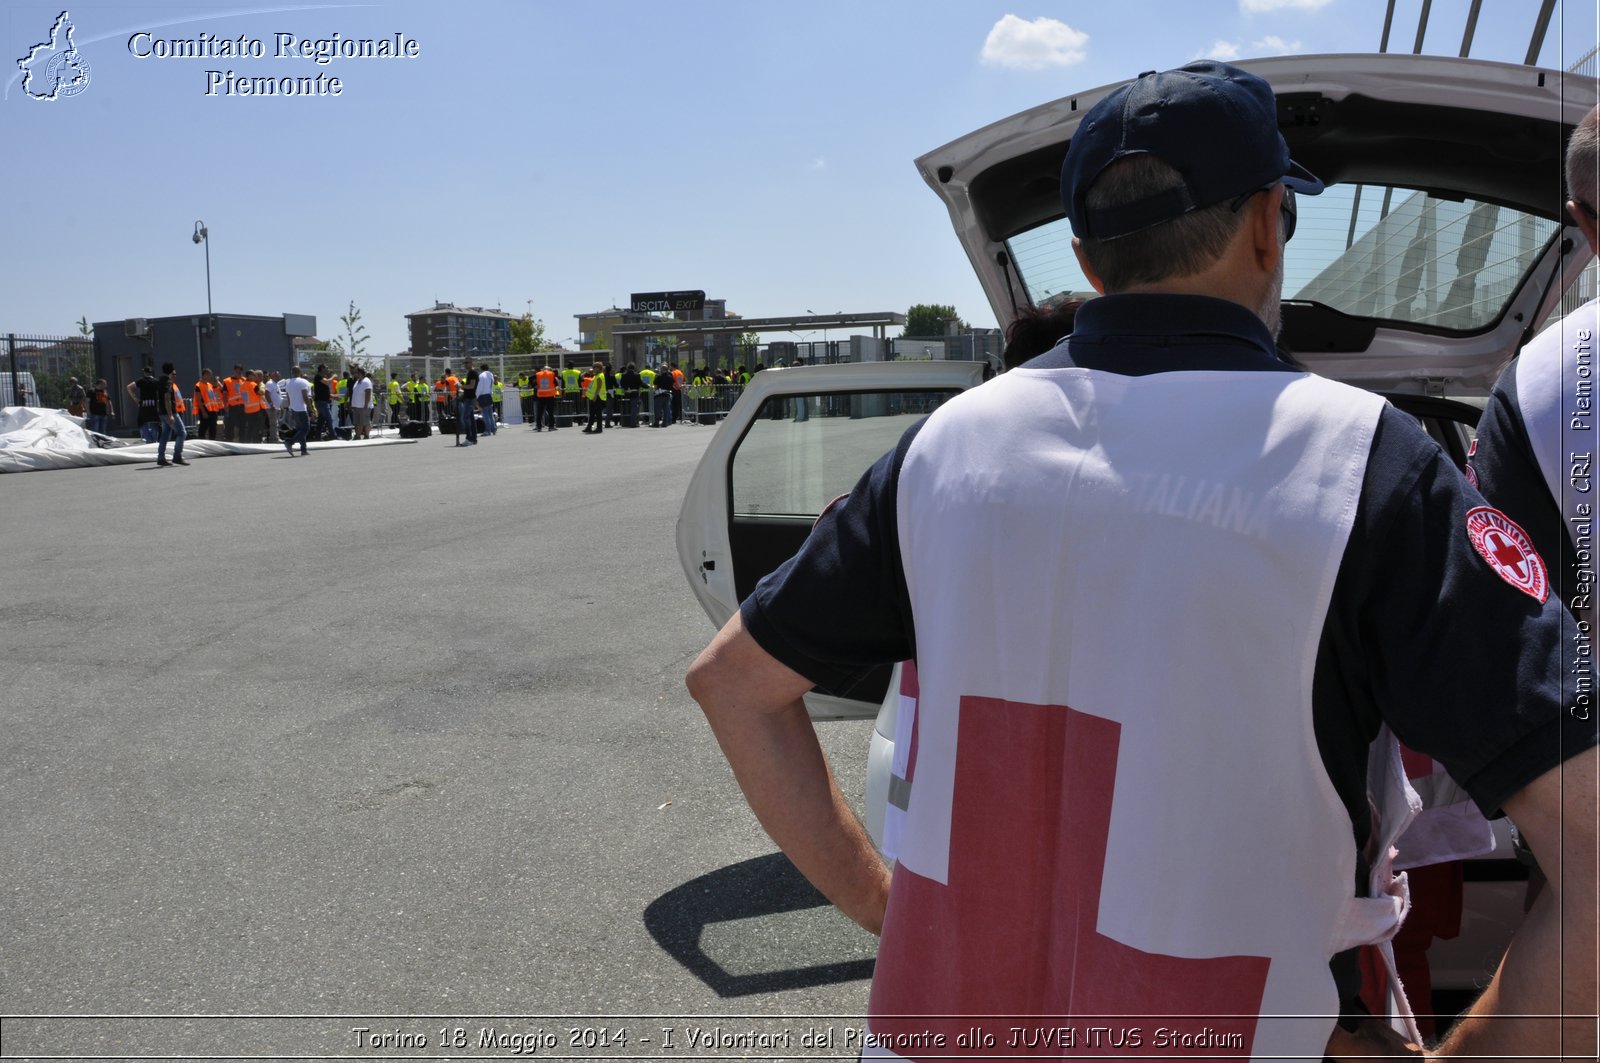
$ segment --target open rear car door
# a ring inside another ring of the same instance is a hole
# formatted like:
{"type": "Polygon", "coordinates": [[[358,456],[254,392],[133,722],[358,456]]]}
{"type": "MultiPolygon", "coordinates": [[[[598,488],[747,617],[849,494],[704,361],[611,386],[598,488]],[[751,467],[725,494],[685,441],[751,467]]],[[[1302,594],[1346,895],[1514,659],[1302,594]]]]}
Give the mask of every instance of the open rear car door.
{"type": "MultiPolygon", "coordinates": [[[[903,432],[950,397],[981,382],[984,365],[971,361],[940,361],[845,363],[766,370],[756,374],[720,426],[692,477],[676,528],[680,560],[700,603],[716,626],[724,625],[759,580],[796,553],[827,503],[850,491],[867,467],[895,446],[903,432]]],[[[847,691],[815,691],[806,697],[813,719],[874,718],[885,695],[890,670],[885,667],[847,691]]]]}

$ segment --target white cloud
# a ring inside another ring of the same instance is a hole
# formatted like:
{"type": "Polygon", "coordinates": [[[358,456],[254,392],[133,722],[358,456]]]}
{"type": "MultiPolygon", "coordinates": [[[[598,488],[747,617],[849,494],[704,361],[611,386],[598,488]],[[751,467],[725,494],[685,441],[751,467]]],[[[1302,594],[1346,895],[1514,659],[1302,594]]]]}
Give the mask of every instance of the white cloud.
{"type": "Polygon", "coordinates": [[[809,168],[813,170],[821,170],[826,168],[827,164],[825,157],[817,157],[810,163],[809,168]]]}
{"type": "Polygon", "coordinates": [[[1196,54],[1193,59],[1211,59],[1230,62],[1239,58],[1242,54],[1238,43],[1218,39],[1208,49],[1196,54]]]}
{"type": "Polygon", "coordinates": [[[1308,11],[1316,11],[1327,5],[1332,0],[1239,0],[1239,10],[1245,14],[1257,14],[1289,9],[1308,11]]]}
{"type": "Polygon", "coordinates": [[[982,63],[1014,69],[1033,70],[1076,64],[1085,58],[1084,47],[1089,40],[1089,35],[1055,19],[1040,17],[1028,22],[1012,14],[1006,14],[991,28],[980,56],[982,63]]]}
{"type": "Polygon", "coordinates": [[[1299,53],[1303,48],[1303,42],[1299,40],[1287,41],[1277,35],[1270,35],[1252,42],[1251,47],[1253,52],[1258,55],[1279,55],[1299,53]]]}
{"type": "MultiPolygon", "coordinates": [[[[1277,35],[1270,35],[1250,42],[1248,55],[1253,56],[1263,56],[1297,54],[1304,48],[1301,40],[1287,41],[1277,35]]],[[[1245,53],[1239,42],[1218,39],[1206,50],[1197,53],[1190,58],[1197,60],[1208,59],[1230,62],[1238,60],[1245,53]]]]}

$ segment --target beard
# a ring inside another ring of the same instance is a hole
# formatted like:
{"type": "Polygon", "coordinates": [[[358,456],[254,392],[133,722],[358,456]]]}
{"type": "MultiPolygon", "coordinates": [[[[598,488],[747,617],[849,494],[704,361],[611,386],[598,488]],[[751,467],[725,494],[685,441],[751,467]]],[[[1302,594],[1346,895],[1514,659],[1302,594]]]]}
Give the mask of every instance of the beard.
{"type": "Polygon", "coordinates": [[[1285,277],[1285,267],[1284,246],[1280,243],[1280,253],[1277,265],[1264,294],[1262,303],[1258,308],[1258,315],[1262,320],[1274,340],[1278,339],[1281,329],[1281,310],[1282,294],[1285,277]]]}

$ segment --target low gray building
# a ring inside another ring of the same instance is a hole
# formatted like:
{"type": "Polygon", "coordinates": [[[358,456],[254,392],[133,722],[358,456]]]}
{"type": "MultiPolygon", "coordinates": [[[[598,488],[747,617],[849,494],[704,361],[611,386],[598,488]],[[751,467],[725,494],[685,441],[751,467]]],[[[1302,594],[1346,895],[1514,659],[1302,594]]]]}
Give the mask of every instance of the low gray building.
{"type": "MultiPolygon", "coordinates": [[[[317,321],[313,315],[286,314],[278,316],[215,314],[96,322],[94,326],[95,375],[106,379],[116,398],[125,398],[126,385],[140,377],[144,364],[150,364],[159,372],[162,363],[173,362],[186,396],[190,395],[202,367],[211,369],[218,379],[229,374],[236,363],[250,370],[287,372],[295,362],[294,338],[315,335],[317,321]]],[[[134,429],[137,411],[127,401],[117,401],[114,428],[134,429]]]]}

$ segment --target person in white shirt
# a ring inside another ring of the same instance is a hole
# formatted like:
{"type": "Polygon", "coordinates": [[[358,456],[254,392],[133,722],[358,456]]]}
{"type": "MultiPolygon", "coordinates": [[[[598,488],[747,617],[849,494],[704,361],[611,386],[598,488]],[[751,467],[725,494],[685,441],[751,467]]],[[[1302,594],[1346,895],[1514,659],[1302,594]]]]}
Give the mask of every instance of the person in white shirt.
{"type": "Polygon", "coordinates": [[[264,442],[273,442],[280,438],[279,427],[285,418],[287,409],[279,371],[273,371],[270,375],[262,374],[260,388],[264,402],[262,413],[262,434],[264,442]]]}
{"type": "Polygon", "coordinates": [[[483,418],[485,435],[493,435],[496,431],[493,397],[494,374],[485,367],[479,372],[475,393],[477,403],[483,418]]]}
{"type": "Polygon", "coordinates": [[[312,386],[302,375],[301,367],[295,366],[290,369],[291,377],[282,384],[286,395],[288,415],[294,427],[294,434],[284,442],[290,455],[294,456],[294,445],[298,443],[302,457],[308,454],[307,444],[310,428],[309,412],[311,403],[312,386]]]}
{"type": "Polygon", "coordinates": [[[288,398],[285,381],[280,372],[275,370],[270,375],[268,382],[269,397],[276,412],[277,429],[281,429],[290,424],[288,398]]]}
{"type": "Polygon", "coordinates": [[[357,366],[354,370],[355,377],[352,388],[350,407],[355,439],[369,439],[374,397],[371,380],[367,375],[363,367],[357,366]]]}

